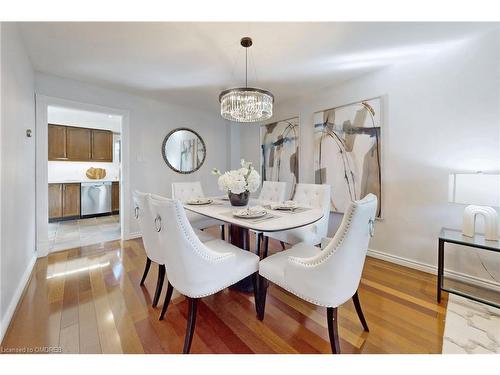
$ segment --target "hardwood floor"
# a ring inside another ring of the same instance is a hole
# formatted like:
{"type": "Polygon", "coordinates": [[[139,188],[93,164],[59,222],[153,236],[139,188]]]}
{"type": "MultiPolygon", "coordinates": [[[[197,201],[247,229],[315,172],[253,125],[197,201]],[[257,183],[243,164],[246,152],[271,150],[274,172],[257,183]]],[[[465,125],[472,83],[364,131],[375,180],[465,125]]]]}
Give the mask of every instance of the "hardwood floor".
{"type": "MultiPolygon", "coordinates": [[[[53,254],[37,261],[31,280],[2,343],[2,352],[16,348],[60,347],[64,353],[181,353],[187,318],[187,300],[175,293],[164,320],[158,320],[166,289],[166,282],[158,307],[153,309],[151,303],[155,288],[158,267],[153,263],[144,287],[139,286],[146,259],[141,239],[122,242],[115,241],[77,248],[53,254]]],[[[340,345],[343,353],[441,353],[447,295],[439,306],[435,300],[435,276],[372,258],[367,258],[359,291],[360,300],[371,332],[364,332],[351,300],[339,308],[340,345]]],[[[299,299],[278,287],[271,285],[268,291],[265,320],[261,322],[256,319],[253,295],[227,289],[200,301],[196,329],[190,353],[330,353],[325,309],[314,306],[299,299]]],[[[270,249],[281,249],[279,242],[270,241],[270,249]]]]}

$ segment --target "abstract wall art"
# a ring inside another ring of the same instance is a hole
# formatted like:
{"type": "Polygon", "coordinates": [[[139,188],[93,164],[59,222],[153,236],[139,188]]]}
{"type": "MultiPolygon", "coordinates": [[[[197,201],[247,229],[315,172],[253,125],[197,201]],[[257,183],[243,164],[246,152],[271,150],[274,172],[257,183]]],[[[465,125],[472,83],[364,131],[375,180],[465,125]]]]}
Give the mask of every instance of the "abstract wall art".
{"type": "Polygon", "coordinates": [[[382,183],[381,178],[381,98],[375,98],[314,113],[314,154],[315,182],[319,184],[328,184],[332,186],[331,199],[331,211],[343,213],[348,203],[362,198],[369,193],[375,194],[378,199],[377,217],[381,218],[381,187],[382,183]]]}
{"type": "Polygon", "coordinates": [[[295,117],[287,120],[279,121],[262,126],[260,135],[261,145],[261,173],[262,181],[281,181],[288,182],[291,190],[292,195],[299,178],[299,118],[295,117]]]}

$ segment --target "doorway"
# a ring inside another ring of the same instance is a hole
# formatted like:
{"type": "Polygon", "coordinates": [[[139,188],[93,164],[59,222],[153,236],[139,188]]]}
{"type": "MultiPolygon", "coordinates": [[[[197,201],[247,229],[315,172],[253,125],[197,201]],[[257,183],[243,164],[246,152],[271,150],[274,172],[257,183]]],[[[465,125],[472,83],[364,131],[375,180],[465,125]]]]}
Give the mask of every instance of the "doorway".
{"type": "Polygon", "coordinates": [[[120,110],[37,95],[37,149],[36,154],[37,174],[36,179],[37,193],[37,251],[39,257],[58,251],[128,238],[126,222],[129,208],[124,197],[127,193],[127,187],[124,182],[128,174],[127,149],[128,111],[120,110]]]}

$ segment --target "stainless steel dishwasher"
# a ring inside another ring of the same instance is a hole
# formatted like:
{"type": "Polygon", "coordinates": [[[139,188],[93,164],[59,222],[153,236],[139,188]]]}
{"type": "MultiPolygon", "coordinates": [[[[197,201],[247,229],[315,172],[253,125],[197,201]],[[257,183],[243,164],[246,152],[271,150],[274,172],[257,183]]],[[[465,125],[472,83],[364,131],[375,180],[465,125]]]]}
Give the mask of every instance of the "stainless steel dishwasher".
{"type": "Polygon", "coordinates": [[[81,216],[95,215],[109,213],[111,212],[111,196],[112,182],[85,182],[81,184],[81,216]]]}

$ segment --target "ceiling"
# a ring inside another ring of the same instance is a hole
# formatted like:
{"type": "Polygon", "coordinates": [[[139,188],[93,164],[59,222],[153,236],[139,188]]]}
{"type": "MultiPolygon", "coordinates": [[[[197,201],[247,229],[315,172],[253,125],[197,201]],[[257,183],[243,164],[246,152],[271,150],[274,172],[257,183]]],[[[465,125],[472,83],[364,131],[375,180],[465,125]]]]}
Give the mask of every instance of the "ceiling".
{"type": "Polygon", "coordinates": [[[217,108],[219,91],[232,87],[244,85],[244,49],[238,44],[241,36],[251,36],[255,42],[249,51],[249,86],[256,86],[272,91],[278,103],[299,95],[303,95],[409,59],[428,57],[458,43],[494,28],[498,24],[484,23],[239,23],[107,23],[50,23],[20,23],[21,31],[35,70],[42,72],[183,104],[199,106],[206,109],[217,108]]]}

